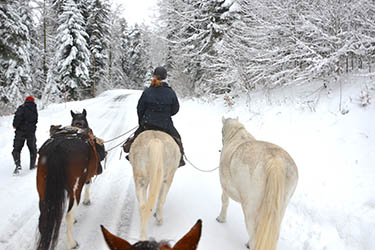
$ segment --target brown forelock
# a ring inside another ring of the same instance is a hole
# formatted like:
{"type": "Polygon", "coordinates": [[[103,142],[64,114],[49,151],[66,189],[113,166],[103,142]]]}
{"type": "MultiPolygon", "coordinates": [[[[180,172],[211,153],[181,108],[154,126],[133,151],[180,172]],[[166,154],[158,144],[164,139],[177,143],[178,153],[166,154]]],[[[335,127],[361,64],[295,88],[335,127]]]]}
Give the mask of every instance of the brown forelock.
{"type": "Polygon", "coordinates": [[[201,236],[202,226],[202,221],[199,219],[196,223],[186,235],[178,241],[172,249],[175,250],[196,250],[201,236]]]}
{"type": "Polygon", "coordinates": [[[150,85],[151,87],[156,86],[154,87],[159,87],[163,84],[162,83],[159,79],[161,78],[159,77],[161,76],[158,75],[154,76],[152,80],[150,85]]]}
{"type": "Polygon", "coordinates": [[[127,241],[116,236],[112,234],[102,225],[100,225],[101,227],[102,232],[104,236],[104,238],[108,246],[111,250],[129,250],[131,246],[127,241]]]}
{"type": "Polygon", "coordinates": [[[171,250],[172,249],[169,244],[168,242],[163,241],[159,243],[161,244],[159,245],[160,249],[161,250],[171,250]]]}

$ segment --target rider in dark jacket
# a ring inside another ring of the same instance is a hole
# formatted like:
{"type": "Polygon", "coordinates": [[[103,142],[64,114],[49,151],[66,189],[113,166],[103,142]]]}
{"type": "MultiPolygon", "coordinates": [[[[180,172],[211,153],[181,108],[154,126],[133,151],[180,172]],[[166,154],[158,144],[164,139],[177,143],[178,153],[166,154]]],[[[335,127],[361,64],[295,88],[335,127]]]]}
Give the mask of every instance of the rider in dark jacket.
{"type": "Polygon", "coordinates": [[[161,130],[171,135],[179,146],[181,153],[180,167],[181,166],[185,165],[183,158],[184,153],[180,135],[174,126],[171,116],[175,115],[179,110],[179,103],[176,94],[172,88],[164,81],[167,76],[167,71],[162,67],[157,67],[154,72],[154,77],[149,88],[145,89],[138,102],[137,109],[139,127],[135,132],[133,137],[128,140],[125,145],[124,150],[129,152],[131,144],[140,133],[146,130],[161,130]]]}
{"type": "Polygon", "coordinates": [[[32,96],[28,96],[25,100],[24,104],[20,105],[17,110],[14,117],[13,122],[13,126],[15,130],[15,135],[13,149],[12,153],[13,157],[16,167],[14,171],[15,174],[18,174],[21,168],[20,154],[26,140],[29,149],[30,155],[30,169],[35,168],[35,164],[37,156],[37,150],[35,133],[36,129],[36,125],[38,121],[38,116],[37,107],[32,96]]]}

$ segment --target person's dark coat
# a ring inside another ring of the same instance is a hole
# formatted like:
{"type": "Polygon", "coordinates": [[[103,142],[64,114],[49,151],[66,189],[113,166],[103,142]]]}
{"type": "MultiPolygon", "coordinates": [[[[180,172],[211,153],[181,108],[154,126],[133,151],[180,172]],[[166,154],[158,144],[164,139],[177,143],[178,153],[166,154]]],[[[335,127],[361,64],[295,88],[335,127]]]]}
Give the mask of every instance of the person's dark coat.
{"type": "Polygon", "coordinates": [[[38,115],[37,108],[36,104],[32,101],[26,101],[25,103],[18,107],[13,120],[13,126],[16,130],[16,132],[20,132],[26,134],[34,134],[36,130],[36,125],[38,121],[38,115]]]}
{"type": "Polygon", "coordinates": [[[175,92],[170,88],[166,82],[162,82],[162,86],[158,87],[154,86],[148,88],[144,90],[141,97],[138,102],[137,109],[138,116],[139,120],[139,125],[144,127],[148,125],[159,128],[165,131],[170,131],[175,130],[173,124],[171,117],[176,114],[179,110],[179,104],[178,99],[175,92]]]}

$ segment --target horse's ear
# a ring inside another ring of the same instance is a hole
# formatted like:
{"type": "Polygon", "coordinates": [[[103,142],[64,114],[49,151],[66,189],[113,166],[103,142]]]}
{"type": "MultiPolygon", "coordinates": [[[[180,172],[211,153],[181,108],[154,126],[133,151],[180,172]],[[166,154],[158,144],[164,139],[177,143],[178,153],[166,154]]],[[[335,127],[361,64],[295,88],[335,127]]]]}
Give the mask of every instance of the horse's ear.
{"type": "Polygon", "coordinates": [[[196,250],[198,246],[199,241],[201,236],[202,226],[202,221],[199,219],[196,223],[186,235],[178,241],[172,249],[173,250],[196,250]]]}
{"type": "Polygon", "coordinates": [[[85,109],[84,108],[82,113],[86,118],[87,113],[85,109]]]}
{"type": "Polygon", "coordinates": [[[125,240],[118,237],[112,234],[102,225],[101,224],[101,229],[104,236],[104,238],[108,246],[111,250],[129,250],[131,247],[130,243],[129,243],[125,240]]]}
{"type": "Polygon", "coordinates": [[[75,114],[71,109],[70,113],[71,111],[71,115],[74,119],[75,114]]]}
{"type": "Polygon", "coordinates": [[[226,119],[224,118],[226,117],[222,116],[222,123],[224,124],[226,119]]]}

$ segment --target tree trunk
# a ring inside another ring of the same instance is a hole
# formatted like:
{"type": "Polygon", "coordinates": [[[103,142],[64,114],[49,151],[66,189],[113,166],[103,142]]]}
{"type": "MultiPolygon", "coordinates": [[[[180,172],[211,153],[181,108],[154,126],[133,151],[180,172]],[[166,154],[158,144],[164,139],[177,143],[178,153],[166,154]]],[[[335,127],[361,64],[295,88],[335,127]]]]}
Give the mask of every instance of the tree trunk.
{"type": "Polygon", "coordinates": [[[94,54],[93,59],[93,79],[92,92],[92,96],[95,97],[96,95],[96,58],[94,54]]]}
{"type": "MultiPolygon", "coordinates": [[[[47,65],[47,32],[46,15],[46,0],[44,0],[43,7],[43,47],[44,50],[42,66],[43,70],[44,78],[46,81],[48,72],[47,65]]],[[[44,87],[45,85],[47,83],[44,83],[44,87]]]]}
{"type": "Polygon", "coordinates": [[[349,59],[347,55],[346,60],[346,73],[348,73],[349,69],[349,59]]]}

